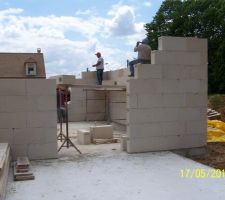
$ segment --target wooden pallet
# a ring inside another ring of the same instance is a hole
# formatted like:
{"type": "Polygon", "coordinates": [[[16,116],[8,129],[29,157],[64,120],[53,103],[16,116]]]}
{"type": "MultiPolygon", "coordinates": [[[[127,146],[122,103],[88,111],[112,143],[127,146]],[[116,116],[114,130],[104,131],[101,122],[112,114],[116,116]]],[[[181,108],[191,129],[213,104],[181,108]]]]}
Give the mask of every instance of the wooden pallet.
{"type": "Polygon", "coordinates": [[[35,178],[31,170],[29,159],[26,157],[18,157],[16,162],[14,164],[14,181],[19,181],[30,180],[34,180],[35,178]]]}

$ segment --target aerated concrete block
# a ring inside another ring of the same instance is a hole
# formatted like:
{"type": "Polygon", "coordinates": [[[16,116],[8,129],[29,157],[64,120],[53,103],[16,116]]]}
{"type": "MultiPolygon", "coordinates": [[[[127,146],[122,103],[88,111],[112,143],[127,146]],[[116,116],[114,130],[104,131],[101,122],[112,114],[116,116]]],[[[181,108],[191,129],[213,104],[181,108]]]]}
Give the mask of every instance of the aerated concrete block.
{"type": "Polygon", "coordinates": [[[203,51],[207,52],[207,39],[198,38],[192,37],[174,37],[166,36],[162,36],[158,38],[158,48],[159,50],[178,51],[203,51]]]}
{"type": "Polygon", "coordinates": [[[28,144],[14,144],[9,146],[11,147],[12,158],[14,161],[17,157],[22,156],[23,156],[27,155],[28,151],[28,144]]]}
{"type": "Polygon", "coordinates": [[[26,81],[22,79],[1,79],[0,82],[0,96],[21,96],[26,95],[26,81]]]}
{"type": "Polygon", "coordinates": [[[145,64],[137,64],[135,67],[135,78],[140,79],[161,79],[162,77],[162,67],[161,65],[145,64]]]}
{"type": "Polygon", "coordinates": [[[0,113],[0,127],[3,128],[7,128],[11,129],[16,128],[25,128],[27,123],[26,118],[26,113],[24,112],[16,112],[12,113],[0,113]]]}
{"type": "Polygon", "coordinates": [[[138,95],[136,94],[129,94],[131,95],[127,95],[127,109],[136,108],[138,108],[138,95]]]}
{"type": "Polygon", "coordinates": [[[195,121],[186,121],[186,134],[190,134],[195,135],[193,134],[205,136],[207,135],[207,118],[204,119],[195,121]]]}
{"type": "Polygon", "coordinates": [[[149,94],[153,94],[162,93],[162,81],[159,79],[140,80],[138,80],[140,79],[132,79],[128,80],[127,94],[146,94],[147,91],[149,94]]]}
{"type": "Polygon", "coordinates": [[[1,98],[4,98],[4,112],[11,112],[9,113],[16,112],[23,112],[27,111],[27,98],[24,94],[24,96],[6,96],[1,98]]]}
{"type": "Polygon", "coordinates": [[[43,95],[55,95],[56,97],[56,84],[55,80],[49,79],[39,79],[41,80],[35,79],[29,79],[27,80],[26,81],[26,87],[27,95],[38,95],[36,96],[43,95]]]}
{"type": "Polygon", "coordinates": [[[152,64],[171,65],[173,64],[178,65],[190,65],[197,66],[207,64],[207,57],[204,53],[198,52],[188,52],[170,51],[160,51],[154,50],[156,51],[152,51],[151,56],[151,62],[152,64]]]}
{"type": "Polygon", "coordinates": [[[88,100],[87,103],[87,113],[104,113],[105,111],[105,100],[88,100]]]}
{"type": "Polygon", "coordinates": [[[7,128],[9,129],[2,129],[1,127],[0,132],[0,143],[7,143],[12,144],[13,142],[13,129],[7,128]]]}
{"type": "Polygon", "coordinates": [[[83,90],[85,89],[81,88],[71,87],[71,102],[72,100],[71,104],[74,100],[85,100],[86,98],[86,91],[83,90]]]}
{"type": "Polygon", "coordinates": [[[124,91],[110,91],[109,98],[110,102],[113,103],[117,102],[121,103],[125,103],[126,101],[126,92],[124,91]]]}
{"type": "MultiPolygon", "coordinates": [[[[194,108],[189,107],[185,108],[180,108],[179,111],[179,115],[178,113],[179,119],[179,121],[183,121],[198,120],[204,119],[202,115],[203,113],[201,112],[205,109],[203,108],[194,108]]],[[[206,108],[205,111],[206,113],[206,108]]]]}
{"type": "Polygon", "coordinates": [[[88,85],[92,85],[96,84],[96,79],[75,79],[74,85],[85,85],[83,86],[88,85]]]}
{"type": "Polygon", "coordinates": [[[27,127],[32,128],[45,128],[56,127],[57,120],[56,111],[49,111],[47,112],[28,112],[27,115],[27,127]]]}
{"type": "Polygon", "coordinates": [[[13,133],[13,144],[34,144],[49,143],[53,143],[57,141],[57,128],[55,127],[51,128],[29,128],[19,129],[15,129],[13,133]]]}
{"type": "Polygon", "coordinates": [[[36,96],[37,104],[37,111],[56,111],[56,106],[57,108],[56,101],[56,96],[54,95],[45,95],[37,97],[36,96]]]}
{"type": "Polygon", "coordinates": [[[113,80],[103,80],[102,83],[102,85],[108,86],[112,86],[117,85],[117,82],[113,80]]]}
{"type": "Polygon", "coordinates": [[[162,97],[163,104],[162,102],[161,106],[168,107],[185,107],[186,103],[185,105],[185,95],[183,94],[163,94],[162,97]]]}
{"type": "Polygon", "coordinates": [[[90,132],[93,139],[109,139],[113,138],[113,129],[112,125],[102,125],[100,126],[94,126],[90,127],[90,132]]]}
{"type": "Polygon", "coordinates": [[[57,75],[59,76],[53,76],[48,78],[51,79],[55,79],[56,81],[57,86],[59,84],[68,84],[73,85],[75,82],[75,78],[77,78],[73,75],[57,75]]]}
{"type": "Polygon", "coordinates": [[[87,99],[90,100],[105,100],[105,95],[106,97],[105,91],[87,91],[87,99]]]}
{"type": "Polygon", "coordinates": [[[154,136],[159,136],[163,135],[163,130],[162,123],[158,122],[160,123],[155,123],[137,124],[129,124],[127,127],[127,133],[128,137],[132,139],[137,138],[148,138],[154,136]]]}
{"type": "Polygon", "coordinates": [[[187,148],[202,147],[206,145],[206,140],[205,136],[197,135],[185,135],[181,136],[159,136],[161,137],[155,136],[157,137],[142,138],[128,139],[127,144],[127,149],[128,153],[132,153],[145,152],[152,151],[169,150],[187,148]]]}
{"type": "Polygon", "coordinates": [[[116,119],[126,119],[126,103],[110,103],[109,105],[110,113],[109,111],[110,115],[110,118],[111,120],[116,119]]]}
{"type": "Polygon", "coordinates": [[[175,121],[171,122],[165,122],[161,123],[163,134],[165,136],[173,136],[171,135],[176,136],[185,135],[186,133],[186,123],[184,120],[183,122],[179,121],[175,121]]]}
{"type": "Polygon", "coordinates": [[[96,72],[92,71],[94,72],[82,72],[82,79],[92,79],[96,80],[96,72]]]}
{"type": "Polygon", "coordinates": [[[162,107],[163,105],[163,95],[161,94],[141,94],[143,95],[138,95],[138,99],[137,100],[138,104],[138,108],[149,108],[162,107]]]}
{"type": "Polygon", "coordinates": [[[121,138],[121,150],[123,151],[127,151],[127,135],[122,135],[121,138]]]}
{"type": "Polygon", "coordinates": [[[77,134],[78,144],[83,145],[87,145],[91,143],[91,135],[90,130],[79,129],[77,132],[77,134]]]}
{"type": "Polygon", "coordinates": [[[47,159],[53,158],[57,158],[57,144],[55,141],[54,143],[50,143],[34,144],[29,144],[28,147],[27,154],[29,158],[33,160],[38,159],[44,159],[49,158],[47,159]]]}
{"type": "Polygon", "coordinates": [[[185,95],[185,106],[188,107],[203,107],[207,105],[208,97],[207,99],[207,94],[200,93],[202,94],[197,93],[193,94],[187,93],[185,95]]]}

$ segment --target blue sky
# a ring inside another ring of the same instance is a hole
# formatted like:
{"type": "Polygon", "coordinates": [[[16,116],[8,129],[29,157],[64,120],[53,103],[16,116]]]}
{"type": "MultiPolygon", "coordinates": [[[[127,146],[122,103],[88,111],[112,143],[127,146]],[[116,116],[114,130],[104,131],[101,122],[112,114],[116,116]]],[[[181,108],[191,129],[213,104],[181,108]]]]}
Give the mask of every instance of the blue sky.
{"type": "Polygon", "coordinates": [[[130,60],[136,57],[133,48],[137,41],[143,39],[146,33],[143,26],[146,23],[151,22],[163,0],[85,0],[0,0],[0,52],[36,52],[36,48],[41,48],[44,54],[47,76],[59,74],[74,74],[78,75],[87,68],[94,70],[91,65],[96,63],[95,52],[100,51],[108,65],[105,66],[106,70],[111,70],[126,67],[126,59],[130,60]]]}

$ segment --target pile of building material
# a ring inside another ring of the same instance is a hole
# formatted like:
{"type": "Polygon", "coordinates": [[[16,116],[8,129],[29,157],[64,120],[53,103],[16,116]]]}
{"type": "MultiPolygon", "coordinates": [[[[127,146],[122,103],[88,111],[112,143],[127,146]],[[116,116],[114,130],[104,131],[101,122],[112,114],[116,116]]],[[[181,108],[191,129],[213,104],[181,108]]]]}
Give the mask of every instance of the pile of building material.
{"type": "Polygon", "coordinates": [[[11,157],[10,156],[10,148],[8,144],[6,143],[1,143],[0,146],[0,200],[1,200],[5,199],[6,191],[7,180],[8,176],[10,161],[11,157]]]}
{"type": "Polygon", "coordinates": [[[34,180],[35,177],[34,176],[31,170],[31,168],[29,160],[27,157],[18,157],[16,162],[14,164],[14,180],[16,181],[33,180],[34,180]]]}
{"type": "Polygon", "coordinates": [[[118,139],[113,138],[113,129],[112,125],[103,125],[99,126],[92,126],[91,125],[90,130],[87,130],[81,129],[77,131],[78,144],[85,145],[91,144],[92,143],[97,144],[114,143],[118,142],[118,139]]]}
{"type": "Polygon", "coordinates": [[[208,119],[212,120],[215,119],[221,119],[221,114],[218,112],[212,109],[209,108],[208,107],[207,112],[208,119]]]}

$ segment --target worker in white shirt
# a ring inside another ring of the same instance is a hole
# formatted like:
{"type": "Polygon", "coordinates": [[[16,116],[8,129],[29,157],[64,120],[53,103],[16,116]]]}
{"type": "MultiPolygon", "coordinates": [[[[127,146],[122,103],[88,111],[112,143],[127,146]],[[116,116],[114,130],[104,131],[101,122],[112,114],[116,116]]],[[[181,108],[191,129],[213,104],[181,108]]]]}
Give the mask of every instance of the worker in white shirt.
{"type": "Polygon", "coordinates": [[[95,64],[91,66],[96,67],[96,71],[97,83],[98,85],[102,85],[103,76],[104,66],[104,60],[101,56],[101,54],[102,53],[98,52],[94,55],[96,55],[98,59],[96,64],[95,64]]]}

